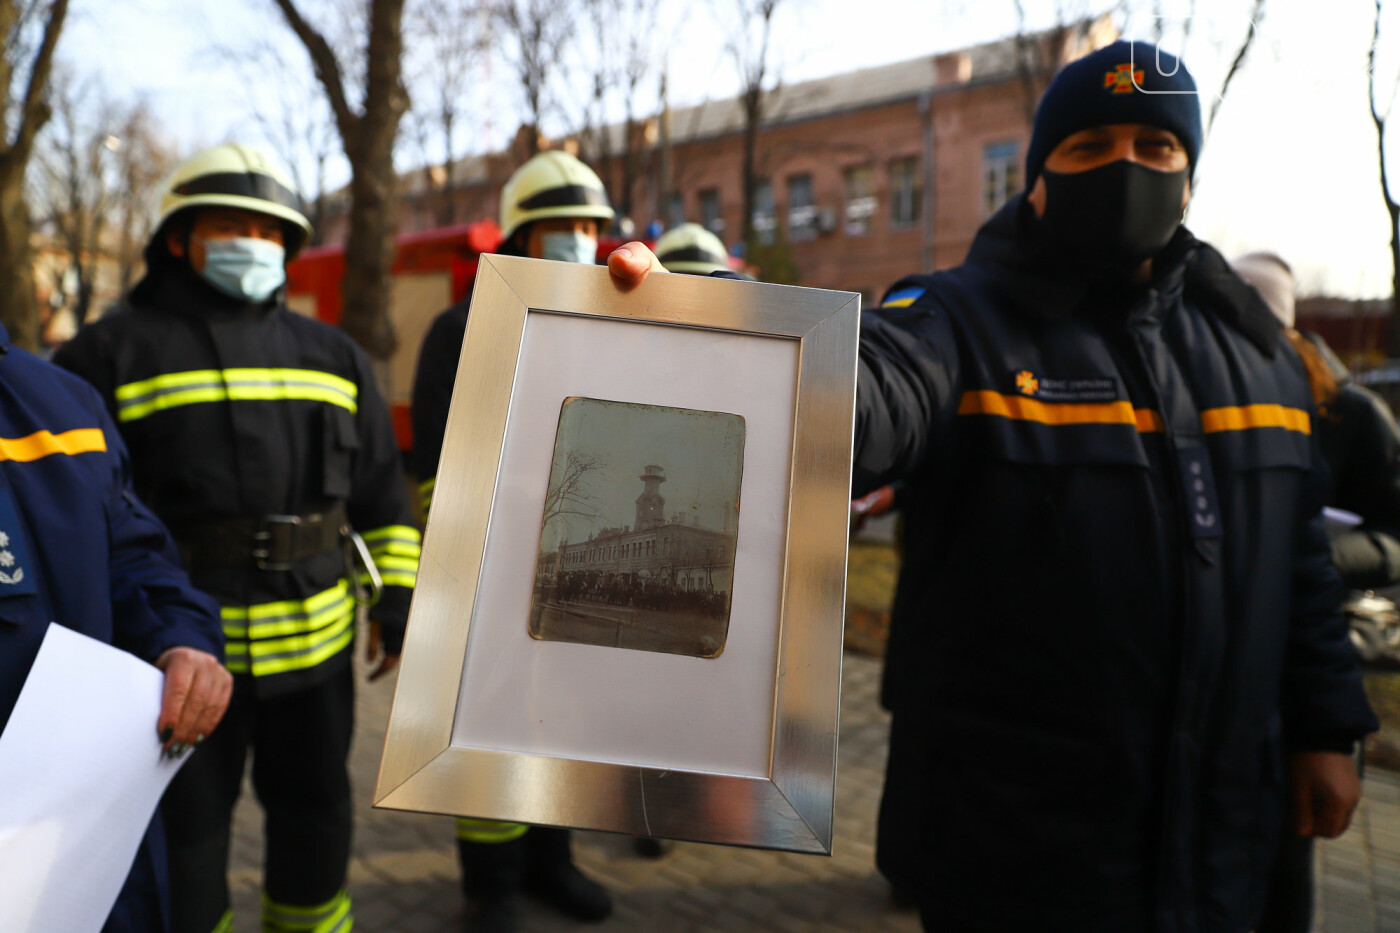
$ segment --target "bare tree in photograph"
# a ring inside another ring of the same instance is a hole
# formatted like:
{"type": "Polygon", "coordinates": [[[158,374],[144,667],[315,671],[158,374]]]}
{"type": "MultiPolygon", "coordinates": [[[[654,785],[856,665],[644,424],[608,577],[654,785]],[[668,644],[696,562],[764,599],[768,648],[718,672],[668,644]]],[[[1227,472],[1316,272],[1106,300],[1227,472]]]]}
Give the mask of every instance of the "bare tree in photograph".
{"type": "Polygon", "coordinates": [[[388,313],[396,227],[397,180],[392,159],[400,122],[410,103],[402,78],[404,0],[363,0],[364,24],[357,47],[364,50],[357,58],[337,53],[323,32],[310,24],[296,0],[273,0],[290,28],[305,47],[332,112],[351,171],[349,227],[345,248],[344,298],[341,325],[373,358],[386,359],[397,349],[397,339],[388,313]],[[361,100],[352,103],[351,92],[356,74],[363,74],[361,100]]]}
{"type": "Polygon", "coordinates": [[[497,9],[497,22],[503,35],[508,39],[510,61],[523,97],[527,125],[531,128],[527,141],[528,155],[539,152],[539,137],[544,119],[556,105],[555,78],[565,48],[574,37],[578,21],[578,8],[572,0],[500,0],[497,9]]]}
{"type": "Polygon", "coordinates": [[[46,93],[56,46],[67,15],[68,0],[0,0],[0,33],[5,39],[4,55],[0,55],[0,90],[7,104],[0,118],[0,320],[16,344],[33,349],[39,345],[39,316],[30,251],[31,220],[26,199],[28,168],[38,134],[51,115],[46,93]]]}
{"type": "Polygon", "coordinates": [[[600,520],[595,501],[588,487],[588,478],[599,470],[601,463],[594,457],[569,451],[563,470],[557,476],[557,482],[549,486],[544,504],[542,526],[546,527],[557,520],[565,531],[571,534],[575,521],[596,525],[600,520]]]}
{"type": "Polygon", "coordinates": [[[727,49],[738,71],[741,83],[740,100],[743,116],[742,199],[742,241],[752,247],[756,239],[753,220],[758,183],[757,158],[757,136],[778,83],[775,65],[772,60],[773,18],[783,0],[734,0],[737,14],[737,27],[727,44],[727,49]]]}
{"type": "Polygon", "coordinates": [[[406,13],[405,28],[410,54],[408,59],[415,104],[408,116],[425,175],[426,189],[432,196],[434,221],[441,227],[457,222],[456,185],[455,171],[462,154],[458,146],[464,119],[471,116],[463,111],[475,70],[490,47],[492,33],[490,12],[484,0],[415,0],[406,13]]]}
{"type": "Polygon", "coordinates": [[[1377,48],[1380,34],[1381,0],[1375,0],[1375,14],[1371,42],[1368,52],[1368,93],[1371,117],[1377,133],[1377,153],[1380,181],[1380,191],[1389,219],[1390,247],[1392,268],[1391,325],[1390,344],[1392,348],[1400,346],[1400,205],[1392,192],[1386,156],[1387,131],[1400,85],[1400,75],[1393,79],[1384,107],[1378,103],[1376,65],[1377,48]]]}

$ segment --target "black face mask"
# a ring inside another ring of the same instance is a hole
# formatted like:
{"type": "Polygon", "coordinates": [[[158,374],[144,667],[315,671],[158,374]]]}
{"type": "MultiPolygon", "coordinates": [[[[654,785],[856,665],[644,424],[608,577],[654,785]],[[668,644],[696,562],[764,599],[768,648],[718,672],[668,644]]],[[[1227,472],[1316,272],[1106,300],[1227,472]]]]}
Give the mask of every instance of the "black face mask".
{"type": "Polygon", "coordinates": [[[1170,173],[1150,169],[1132,161],[1118,160],[1087,171],[1075,173],[1042,172],[1046,188],[1045,212],[1039,223],[1041,242],[1047,250],[1082,267],[1104,270],[1134,268],[1163,249],[1179,227],[1183,214],[1182,203],[1190,169],[1170,173]]]}

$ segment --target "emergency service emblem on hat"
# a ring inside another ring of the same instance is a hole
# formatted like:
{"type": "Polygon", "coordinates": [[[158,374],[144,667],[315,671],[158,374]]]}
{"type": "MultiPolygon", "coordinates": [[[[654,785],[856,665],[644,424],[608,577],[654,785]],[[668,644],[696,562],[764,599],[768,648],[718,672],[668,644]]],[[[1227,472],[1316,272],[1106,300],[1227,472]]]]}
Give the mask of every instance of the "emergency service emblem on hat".
{"type": "Polygon", "coordinates": [[[1134,69],[1132,62],[1118,64],[1115,70],[1105,74],[1104,86],[1114,94],[1131,93],[1136,89],[1140,89],[1145,77],[1145,71],[1141,69],[1134,69]]]}

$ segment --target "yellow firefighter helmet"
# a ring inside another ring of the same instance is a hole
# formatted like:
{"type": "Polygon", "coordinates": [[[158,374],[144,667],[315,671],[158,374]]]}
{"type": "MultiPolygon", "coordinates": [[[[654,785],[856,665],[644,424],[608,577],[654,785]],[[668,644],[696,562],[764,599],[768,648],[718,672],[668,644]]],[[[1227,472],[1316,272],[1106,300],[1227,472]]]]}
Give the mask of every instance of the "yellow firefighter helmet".
{"type": "Polygon", "coordinates": [[[615,215],[603,185],[597,174],[577,158],[565,152],[552,150],[537,154],[518,168],[506,183],[501,192],[500,213],[503,238],[508,240],[524,225],[538,220],[560,218],[593,218],[603,222],[612,220],[615,215]]]}
{"type": "Polygon", "coordinates": [[[162,189],[156,236],[161,236],[166,223],[177,213],[197,207],[231,207],[263,213],[283,221],[287,234],[285,246],[287,260],[293,259],[312,232],[312,227],[302,208],[302,203],[289,177],[260,150],[241,144],[223,144],[193,155],[176,168],[162,189]]]}
{"type": "Polygon", "coordinates": [[[708,275],[716,271],[729,270],[728,257],[722,242],[716,235],[697,223],[684,223],[665,233],[656,243],[655,252],[659,261],[669,272],[708,275]]]}

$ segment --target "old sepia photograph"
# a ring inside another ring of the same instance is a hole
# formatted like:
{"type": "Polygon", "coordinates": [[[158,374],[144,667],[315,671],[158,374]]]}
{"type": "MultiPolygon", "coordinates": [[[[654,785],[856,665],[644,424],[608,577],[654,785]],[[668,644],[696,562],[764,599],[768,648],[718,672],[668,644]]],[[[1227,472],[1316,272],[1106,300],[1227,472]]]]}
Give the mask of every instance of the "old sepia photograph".
{"type": "Polygon", "coordinates": [[[551,472],[544,508],[529,627],[532,638],[712,658],[724,651],[729,623],[745,437],[745,419],[736,414],[571,397],[561,407],[551,472]]]}

